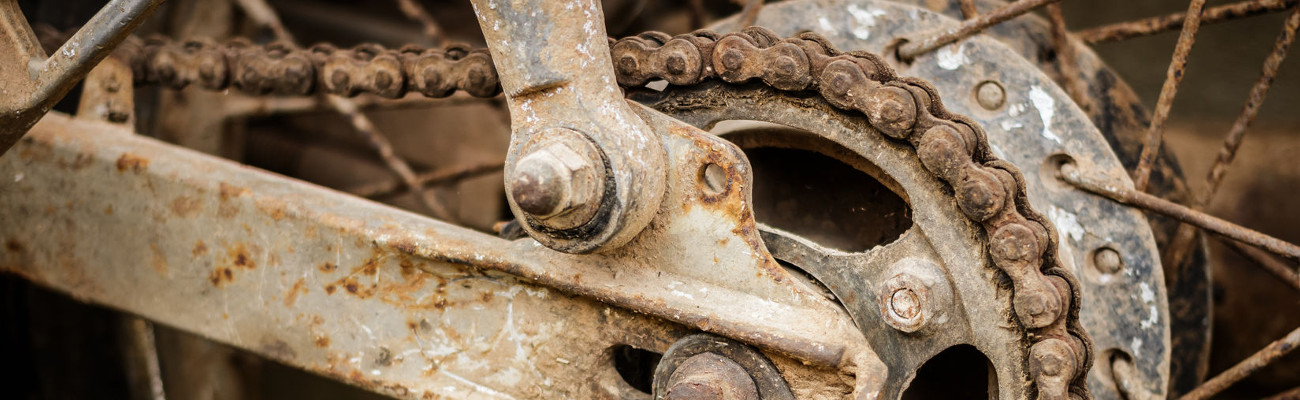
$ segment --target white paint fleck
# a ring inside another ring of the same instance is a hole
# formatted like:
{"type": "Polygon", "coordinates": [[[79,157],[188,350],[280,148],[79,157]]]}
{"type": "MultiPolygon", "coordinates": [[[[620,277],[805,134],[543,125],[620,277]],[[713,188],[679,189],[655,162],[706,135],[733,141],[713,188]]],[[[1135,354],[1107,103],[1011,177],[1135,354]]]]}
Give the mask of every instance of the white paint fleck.
{"type": "Polygon", "coordinates": [[[1055,102],[1051,96],[1043,89],[1036,85],[1031,87],[1029,94],[1030,100],[1038,111],[1043,124],[1043,129],[1041,134],[1044,138],[1052,140],[1059,144],[1063,141],[1054,133],[1050,130],[1055,110],[1055,102]]]}
{"type": "Polygon", "coordinates": [[[1141,327],[1144,329],[1148,329],[1153,327],[1157,324],[1159,320],[1159,316],[1157,306],[1151,305],[1148,309],[1148,318],[1140,322],[1141,327]]]}
{"type": "Polygon", "coordinates": [[[1155,301],[1155,296],[1150,286],[1147,282],[1141,282],[1139,286],[1141,298],[1144,303],[1150,304],[1155,301]]]}
{"type": "Polygon", "coordinates": [[[936,63],[940,68],[951,71],[957,69],[970,62],[964,53],[964,45],[958,44],[943,47],[936,51],[936,63]]]}
{"type": "Polygon", "coordinates": [[[871,29],[875,27],[877,17],[886,15],[885,11],[877,9],[869,10],[860,9],[856,4],[850,4],[847,9],[856,21],[856,24],[851,32],[856,39],[866,40],[870,37],[871,29]]]}
{"type": "MultiPolygon", "coordinates": [[[[1017,117],[1025,112],[1028,108],[1028,103],[1017,103],[1009,106],[1008,111],[1009,115],[1013,117],[1017,117]]],[[[1018,122],[1017,125],[1021,125],[1018,122]]]]}
{"type": "Polygon", "coordinates": [[[1080,241],[1086,232],[1079,222],[1077,216],[1073,213],[1055,206],[1051,206],[1048,213],[1049,217],[1056,226],[1059,235],[1069,237],[1075,241],[1080,241]]]}
{"type": "Polygon", "coordinates": [[[23,172],[19,172],[14,175],[14,182],[19,182],[23,180],[24,178],[24,174],[23,172]]]}
{"type": "Polygon", "coordinates": [[[818,20],[819,25],[823,32],[824,33],[831,33],[834,28],[830,21],[824,16],[820,16],[818,20]]]}
{"type": "Polygon", "coordinates": [[[371,375],[377,376],[381,374],[381,371],[377,369],[373,369],[370,371],[371,375]]]}
{"type": "Polygon", "coordinates": [[[1144,341],[1140,338],[1134,337],[1130,344],[1130,348],[1135,358],[1141,355],[1140,349],[1144,341]]]}

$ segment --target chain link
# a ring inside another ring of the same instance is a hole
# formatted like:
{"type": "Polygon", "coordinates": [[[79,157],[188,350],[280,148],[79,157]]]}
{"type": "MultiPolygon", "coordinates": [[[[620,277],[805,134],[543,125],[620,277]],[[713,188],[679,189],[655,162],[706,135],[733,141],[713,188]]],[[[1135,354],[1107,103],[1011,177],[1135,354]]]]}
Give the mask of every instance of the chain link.
{"type": "MultiPolygon", "coordinates": [[[[947,112],[932,85],[920,79],[900,77],[877,54],[836,51],[824,37],[809,33],[784,39],[764,28],[750,27],[741,32],[722,35],[708,30],[673,36],[656,31],[609,42],[619,85],[632,88],[659,79],[680,87],[715,79],[730,83],[758,81],[779,91],[814,92],[839,110],[863,114],[874,128],[892,139],[911,143],[924,167],[953,188],[959,208],[972,221],[984,227],[991,261],[1013,282],[1012,308],[1029,344],[1029,368],[1040,399],[1089,398],[1085,380],[1093,358],[1092,344],[1079,322],[1079,281],[1056,260],[1057,237],[1049,222],[1028,204],[1023,176],[1015,166],[992,155],[984,131],[971,119],[947,112]]],[[[500,94],[498,78],[487,50],[452,45],[439,50],[405,47],[396,51],[376,45],[363,45],[344,50],[325,44],[301,50],[278,44],[255,45],[241,39],[221,44],[199,40],[177,42],[156,36],[140,42],[130,42],[120,51],[131,61],[137,82],[182,88],[192,84],[214,90],[235,89],[252,94],[306,95],[317,91],[351,97],[363,92],[393,99],[414,91],[430,97],[446,97],[459,89],[480,98],[500,94]]]]}

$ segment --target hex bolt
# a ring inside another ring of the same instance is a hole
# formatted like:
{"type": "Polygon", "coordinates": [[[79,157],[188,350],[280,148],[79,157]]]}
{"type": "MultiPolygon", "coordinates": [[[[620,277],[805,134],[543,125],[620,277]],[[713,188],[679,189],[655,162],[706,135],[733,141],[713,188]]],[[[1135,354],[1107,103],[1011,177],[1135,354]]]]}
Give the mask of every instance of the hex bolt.
{"type": "Polygon", "coordinates": [[[976,91],[976,98],[979,105],[987,110],[995,110],[1001,107],[1006,102],[1006,94],[1002,85],[995,81],[985,81],[978,84],[976,91]]]}
{"type": "Polygon", "coordinates": [[[692,356],[681,363],[670,376],[664,398],[668,400],[709,400],[713,399],[742,400],[758,400],[759,396],[756,384],[743,367],[734,361],[716,354],[707,352],[692,356]]]}
{"type": "Polygon", "coordinates": [[[604,193],[605,169],[599,149],[580,133],[566,128],[554,128],[537,133],[523,148],[511,175],[509,188],[511,197],[522,212],[535,219],[537,223],[553,229],[570,229],[589,222],[599,208],[604,193]]]}
{"type": "Polygon", "coordinates": [[[1115,249],[1108,247],[1103,247],[1096,250],[1093,255],[1093,263],[1094,267],[1101,272],[1107,274],[1113,274],[1118,272],[1122,269],[1124,265],[1122,257],[1115,249]]]}
{"type": "Polygon", "coordinates": [[[882,283],[878,295],[878,303],[882,317],[887,324],[904,333],[922,333],[925,328],[939,324],[946,320],[946,310],[951,304],[951,290],[947,281],[939,267],[931,261],[914,258],[906,258],[891,265],[890,269],[895,274],[882,283]]]}

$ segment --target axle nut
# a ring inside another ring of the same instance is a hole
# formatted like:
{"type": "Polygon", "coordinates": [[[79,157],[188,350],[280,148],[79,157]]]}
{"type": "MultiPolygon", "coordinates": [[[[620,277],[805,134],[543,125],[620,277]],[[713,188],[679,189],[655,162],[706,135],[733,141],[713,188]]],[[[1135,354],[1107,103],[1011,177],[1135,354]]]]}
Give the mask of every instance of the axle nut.
{"type": "Polygon", "coordinates": [[[578,227],[591,220],[599,209],[604,192],[606,174],[602,155],[598,148],[583,135],[570,129],[554,128],[537,133],[523,149],[513,169],[509,184],[511,198],[521,211],[541,225],[558,230],[578,227]]]}
{"type": "Polygon", "coordinates": [[[878,303],[882,317],[887,324],[900,331],[907,333],[922,332],[925,328],[943,323],[947,318],[946,311],[951,305],[952,294],[950,286],[940,268],[931,261],[914,258],[906,258],[895,263],[890,269],[895,273],[892,277],[883,282],[878,293],[878,303]]]}
{"type": "Polygon", "coordinates": [[[709,400],[713,399],[724,400],[756,400],[760,398],[756,384],[743,367],[734,361],[713,353],[706,352],[692,356],[684,361],[678,366],[669,379],[667,391],[664,398],[668,400],[709,400]]]}

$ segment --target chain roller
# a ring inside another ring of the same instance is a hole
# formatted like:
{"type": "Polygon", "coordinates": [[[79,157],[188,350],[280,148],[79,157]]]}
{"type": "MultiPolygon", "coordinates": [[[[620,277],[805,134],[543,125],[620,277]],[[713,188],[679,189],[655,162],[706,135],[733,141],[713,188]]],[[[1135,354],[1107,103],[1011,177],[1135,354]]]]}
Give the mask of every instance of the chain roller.
{"type": "Polygon", "coordinates": [[[499,81],[487,50],[454,44],[437,50],[408,46],[395,51],[375,44],[364,44],[348,49],[340,49],[328,44],[320,44],[307,48],[297,48],[277,43],[258,46],[240,38],[222,43],[199,39],[180,42],[157,36],[141,40],[128,40],[116,54],[130,60],[137,83],[162,85],[174,89],[195,85],[211,90],[234,89],[252,95],[303,95],[321,92],[349,97],[364,93],[389,98],[399,98],[410,92],[417,92],[428,97],[446,97],[459,90],[478,97],[491,97],[500,93],[499,81]]]}
{"type": "MultiPolygon", "coordinates": [[[[752,26],[740,32],[722,35],[704,30],[675,36],[654,32],[609,41],[618,83],[629,88],[660,79],[682,87],[715,78],[729,83],[759,82],[782,91],[814,91],[835,108],[861,114],[880,133],[913,146],[924,168],[952,187],[960,210],[987,233],[989,259],[1013,282],[1012,312],[1025,330],[1030,354],[1027,362],[1040,399],[1089,398],[1084,377],[1092,362],[1092,344],[1078,322],[1080,294],[1078,281],[1055,260],[1057,239],[1047,220],[1029,207],[1022,175],[1014,166],[991,155],[984,131],[969,119],[947,112],[933,87],[921,79],[898,77],[890,66],[874,53],[836,51],[823,37],[810,33],[784,39],[765,29],[752,26]]],[[[480,98],[500,94],[498,78],[487,50],[453,46],[438,50],[411,47],[393,51],[374,44],[343,50],[324,44],[301,50],[281,45],[254,45],[240,39],[223,44],[199,40],[176,42],[160,38],[152,38],[124,46],[138,82],[182,88],[192,84],[216,91],[232,87],[250,94],[302,95],[320,91],[345,96],[367,93],[395,99],[413,91],[431,97],[445,97],[460,89],[480,98]]]]}

